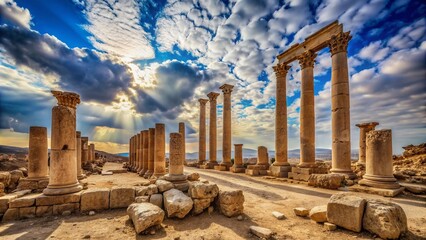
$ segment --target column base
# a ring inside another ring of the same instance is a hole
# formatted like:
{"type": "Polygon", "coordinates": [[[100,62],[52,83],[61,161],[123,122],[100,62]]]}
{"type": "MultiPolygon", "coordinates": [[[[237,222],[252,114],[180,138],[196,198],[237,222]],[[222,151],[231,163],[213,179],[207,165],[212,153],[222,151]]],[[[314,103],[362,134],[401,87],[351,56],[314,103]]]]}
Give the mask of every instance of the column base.
{"type": "Polygon", "coordinates": [[[346,175],[344,176],[348,179],[354,179],[356,178],[356,174],[350,169],[349,170],[345,169],[337,169],[333,168],[329,170],[331,171],[329,172],[334,173],[346,175]]]}
{"type": "Polygon", "coordinates": [[[77,179],[80,180],[85,179],[87,176],[85,174],[81,174],[77,176],[77,179]]]}
{"type": "Polygon", "coordinates": [[[50,196],[55,195],[62,195],[66,194],[75,193],[80,191],[84,188],[77,182],[75,184],[63,185],[48,185],[46,189],[43,190],[43,194],[46,195],[50,196]]]}
{"type": "Polygon", "coordinates": [[[363,185],[376,188],[391,189],[397,189],[401,187],[397,181],[393,176],[388,177],[384,176],[371,175],[365,174],[361,180],[359,181],[359,185],[363,185]]]}
{"type": "Polygon", "coordinates": [[[261,175],[259,176],[268,175],[268,173],[269,165],[249,165],[245,171],[245,174],[252,176],[256,176],[261,175]]]}
{"type": "Polygon", "coordinates": [[[88,189],[88,183],[87,179],[83,179],[79,180],[80,185],[82,186],[84,190],[88,189]]]}
{"type": "Polygon", "coordinates": [[[163,179],[168,181],[174,184],[174,188],[184,192],[188,191],[189,187],[189,183],[187,180],[187,176],[182,174],[183,175],[175,175],[167,174],[163,176],[163,179]]]}
{"type": "Polygon", "coordinates": [[[147,179],[151,177],[153,173],[153,171],[151,170],[147,170],[144,175],[143,177],[147,179]]]}
{"type": "Polygon", "coordinates": [[[144,170],[142,170],[138,173],[140,177],[144,177],[145,173],[148,171],[146,170],[142,169],[144,170]]]}
{"type": "Polygon", "coordinates": [[[366,186],[355,185],[350,187],[349,186],[349,191],[356,192],[361,192],[365,193],[374,194],[386,197],[394,197],[401,193],[402,193],[405,188],[404,187],[400,187],[395,189],[388,189],[378,188],[366,186]]]}
{"type": "Polygon", "coordinates": [[[40,178],[21,178],[19,181],[17,188],[19,190],[30,190],[33,192],[41,192],[47,187],[49,182],[49,178],[47,177],[44,177],[40,178]]]}
{"type": "Polygon", "coordinates": [[[269,169],[269,174],[272,176],[282,178],[288,178],[288,173],[291,172],[292,166],[291,168],[290,164],[286,165],[277,165],[273,164],[269,169]]]}
{"type": "Polygon", "coordinates": [[[232,168],[232,163],[230,162],[223,162],[213,168],[216,170],[223,171],[228,171],[231,166],[232,168]]]}
{"type": "Polygon", "coordinates": [[[245,169],[246,170],[243,165],[236,165],[234,164],[233,166],[229,168],[230,171],[234,173],[245,173],[245,169]]]}
{"type": "Polygon", "coordinates": [[[216,161],[212,162],[208,161],[210,162],[208,162],[205,164],[200,166],[201,169],[214,169],[214,166],[217,166],[218,164],[216,161]]]}
{"type": "Polygon", "coordinates": [[[165,172],[163,173],[156,173],[154,172],[151,177],[155,177],[158,178],[163,176],[167,174],[165,172]]]}

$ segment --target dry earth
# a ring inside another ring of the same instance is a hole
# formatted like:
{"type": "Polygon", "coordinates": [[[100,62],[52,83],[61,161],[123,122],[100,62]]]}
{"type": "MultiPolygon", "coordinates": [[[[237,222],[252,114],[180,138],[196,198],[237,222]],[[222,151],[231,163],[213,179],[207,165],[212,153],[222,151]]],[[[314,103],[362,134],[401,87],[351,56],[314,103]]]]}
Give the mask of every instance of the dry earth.
{"type": "MultiPolygon", "coordinates": [[[[126,213],[125,209],[100,212],[92,216],[80,214],[68,216],[50,217],[31,219],[4,224],[0,224],[0,239],[121,239],[191,239],[258,239],[247,232],[250,225],[256,225],[269,228],[278,233],[275,239],[375,239],[373,235],[366,232],[356,233],[340,229],[332,232],[325,231],[322,225],[313,222],[307,218],[296,217],[291,210],[295,207],[304,207],[308,208],[327,203],[329,197],[338,191],[313,188],[300,184],[294,184],[265,179],[261,177],[250,177],[243,174],[237,174],[192,168],[186,168],[186,173],[199,172],[202,178],[217,183],[220,189],[240,189],[244,191],[245,199],[245,209],[244,220],[240,221],[235,218],[228,218],[216,212],[210,215],[206,212],[198,216],[187,216],[184,220],[165,219],[161,229],[157,230],[156,234],[146,236],[136,235],[126,213]],[[271,215],[271,211],[280,211],[287,217],[283,220],[277,220],[271,215]]],[[[408,216],[409,233],[403,239],[426,239],[426,196],[401,196],[390,200],[401,205],[408,216]]],[[[95,175],[88,177],[89,187],[108,187],[141,183],[145,181],[132,172],[107,176],[95,175]]],[[[106,168],[120,167],[120,164],[107,163],[106,168]]],[[[360,193],[360,195],[373,198],[382,198],[382,197],[360,193]]]]}

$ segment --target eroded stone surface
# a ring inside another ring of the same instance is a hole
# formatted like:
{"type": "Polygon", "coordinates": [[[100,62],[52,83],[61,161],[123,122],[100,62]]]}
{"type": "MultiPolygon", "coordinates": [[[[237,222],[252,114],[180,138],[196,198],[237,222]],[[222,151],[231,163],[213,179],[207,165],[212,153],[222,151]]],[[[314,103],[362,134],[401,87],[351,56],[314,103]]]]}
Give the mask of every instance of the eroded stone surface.
{"type": "Polygon", "coordinates": [[[251,233],[262,239],[270,239],[272,237],[273,233],[270,229],[257,226],[250,226],[249,230],[250,230],[251,233]]]}
{"type": "Polygon", "coordinates": [[[189,186],[189,188],[188,193],[190,197],[195,198],[203,199],[204,198],[213,198],[217,196],[219,192],[219,189],[217,185],[213,183],[195,182],[191,182],[189,186]]]}
{"type": "Polygon", "coordinates": [[[107,188],[96,188],[92,189],[86,190],[82,193],[81,198],[81,211],[84,212],[92,210],[96,210],[109,209],[109,198],[110,190],[107,188]]]}
{"type": "Polygon", "coordinates": [[[163,195],[161,194],[154,194],[150,196],[149,202],[161,208],[163,208],[163,195]]]}
{"type": "Polygon", "coordinates": [[[132,203],[127,209],[127,213],[132,221],[135,228],[135,232],[139,234],[144,231],[150,227],[161,224],[163,221],[165,213],[162,209],[155,205],[150,203],[132,203]]]}
{"type": "Polygon", "coordinates": [[[320,205],[322,206],[317,206],[311,209],[309,213],[309,217],[316,222],[326,222],[327,220],[327,205],[320,205]]]}
{"type": "Polygon", "coordinates": [[[309,177],[308,181],[308,185],[311,186],[329,189],[337,189],[342,186],[343,186],[345,179],[345,175],[341,174],[311,174],[309,177]]]}
{"type": "Polygon", "coordinates": [[[167,191],[173,188],[173,183],[170,182],[165,180],[156,180],[155,185],[157,186],[160,193],[167,191]]]}
{"type": "Polygon", "coordinates": [[[110,208],[123,208],[127,207],[134,202],[135,198],[135,189],[134,187],[118,186],[119,187],[115,186],[111,188],[110,195],[110,208]]]}
{"type": "Polygon", "coordinates": [[[193,213],[197,215],[197,214],[201,214],[205,209],[207,209],[214,200],[214,198],[207,198],[203,199],[193,199],[194,206],[193,209],[193,213]]]}
{"type": "Polygon", "coordinates": [[[164,206],[168,217],[173,217],[184,218],[191,210],[193,206],[193,202],[191,198],[187,196],[182,192],[176,189],[171,189],[163,193],[164,202],[164,206]]]}
{"type": "Polygon", "coordinates": [[[219,194],[218,202],[219,208],[221,213],[228,217],[231,217],[236,216],[243,213],[244,208],[243,203],[244,205],[244,198],[243,191],[241,190],[235,190],[231,191],[220,191],[219,194]]]}
{"type": "Polygon", "coordinates": [[[309,209],[308,209],[301,207],[297,207],[299,208],[294,208],[293,210],[296,216],[305,217],[309,215],[309,209]]]}
{"type": "Polygon", "coordinates": [[[362,227],[362,221],[366,200],[362,198],[352,194],[344,193],[339,193],[333,195],[330,199],[327,205],[327,216],[328,222],[335,224],[339,226],[355,232],[360,232],[362,227]]]}

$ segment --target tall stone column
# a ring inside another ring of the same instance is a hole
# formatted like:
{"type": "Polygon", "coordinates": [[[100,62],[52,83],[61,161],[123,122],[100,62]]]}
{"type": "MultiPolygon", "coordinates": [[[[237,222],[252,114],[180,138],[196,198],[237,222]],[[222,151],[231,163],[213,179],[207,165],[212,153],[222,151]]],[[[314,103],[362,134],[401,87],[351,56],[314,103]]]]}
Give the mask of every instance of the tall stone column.
{"type": "Polygon", "coordinates": [[[248,175],[254,176],[259,175],[267,175],[267,171],[269,168],[269,156],[267,148],[263,146],[259,146],[258,149],[258,154],[257,161],[256,165],[249,165],[246,170],[245,173],[248,175]]]}
{"type": "Polygon", "coordinates": [[[89,156],[88,137],[81,137],[81,143],[82,151],[81,149],[82,155],[82,159],[81,157],[82,165],[83,166],[85,166],[88,162],[89,164],[89,156]]]}
{"type": "Polygon", "coordinates": [[[291,166],[288,162],[288,145],[287,122],[287,113],[286,90],[286,77],[290,66],[282,64],[279,64],[273,67],[276,77],[276,98],[275,121],[275,161],[269,170],[272,176],[279,177],[288,177],[288,172],[292,171],[291,170],[291,166]]]}
{"type": "Polygon", "coordinates": [[[306,168],[311,168],[316,166],[315,161],[315,117],[314,94],[314,81],[313,70],[315,59],[317,55],[311,51],[307,51],[301,55],[298,59],[301,67],[301,92],[300,115],[300,162],[297,167],[306,168]]]}
{"type": "Polygon", "coordinates": [[[29,133],[29,144],[28,167],[28,180],[35,180],[37,181],[42,180],[46,180],[49,178],[48,169],[48,149],[47,132],[47,128],[43,127],[31,126],[29,133]]]}
{"type": "Polygon", "coordinates": [[[182,149],[184,145],[183,135],[179,133],[170,133],[169,152],[170,155],[169,160],[169,173],[164,176],[164,179],[173,183],[174,187],[182,191],[187,191],[189,187],[188,183],[184,174],[184,153],[182,149]]]}
{"type": "Polygon", "coordinates": [[[135,161],[135,165],[133,169],[133,172],[136,172],[139,167],[139,157],[141,153],[140,144],[140,133],[138,133],[134,136],[136,137],[135,141],[136,147],[135,145],[136,150],[135,161]]]}
{"type": "Polygon", "coordinates": [[[144,130],[143,132],[142,130],[142,169],[139,173],[139,176],[144,176],[145,174],[148,170],[148,144],[149,134],[148,130],[144,130]]]}
{"type": "Polygon", "coordinates": [[[234,150],[235,148],[234,155],[234,163],[232,167],[230,169],[231,172],[238,173],[244,173],[245,171],[245,169],[243,163],[243,144],[234,144],[234,150]]]}
{"type": "Polygon", "coordinates": [[[347,57],[347,46],[350,39],[351,39],[350,32],[346,32],[333,36],[329,42],[329,46],[332,58],[331,90],[332,96],[332,102],[331,106],[332,110],[332,165],[331,172],[344,174],[351,179],[355,178],[356,176],[351,169],[351,154],[350,131],[350,102],[349,81],[347,57]]]}
{"type": "Polygon", "coordinates": [[[128,169],[130,170],[132,166],[133,162],[133,138],[132,136],[129,140],[129,156],[128,169]]]}
{"type": "Polygon", "coordinates": [[[356,124],[356,126],[360,128],[359,147],[359,159],[357,163],[358,164],[365,165],[366,161],[366,135],[369,131],[374,130],[375,130],[375,126],[379,125],[379,123],[377,122],[370,122],[366,123],[356,124]]]}
{"type": "Polygon", "coordinates": [[[82,166],[82,148],[81,133],[82,132],[78,131],[76,133],[76,147],[77,165],[77,179],[80,180],[84,178],[85,177],[83,173],[82,166]]]}
{"type": "Polygon", "coordinates": [[[394,177],[393,172],[392,147],[392,133],[390,129],[385,129],[383,130],[372,130],[367,133],[366,142],[366,173],[363,177],[363,179],[359,181],[359,184],[377,188],[392,189],[396,189],[401,188],[397,181],[394,177]]]}
{"type": "Polygon", "coordinates": [[[201,165],[205,163],[206,159],[206,104],[208,101],[208,99],[199,99],[200,106],[200,110],[199,129],[199,159],[198,164],[201,165]]]}
{"type": "Polygon", "coordinates": [[[92,144],[90,144],[92,157],[91,156],[92,161],[95,161],[96,159],[95,155],[96,157],[95,150],[95,146],[92,142],[92,144]]]}
{"type": "Polygon", "coordinates": [[[213,92],[210,92],[207,96],[209,97],[210,105],[210,111],[209,138],[209,162],[206,163],[203,167],[203,168],[212,169],[215,167],[214,166],[218,165],[217,160],[217,97],[221,94],[213,92]]]}
{"type": "Polygon", "coordinates": [[[223,144],[222,148],[223,158],[222,163],[219,165],[227,168],[224,170],[229,170],[229,167],[233,166],[232,165],[231,161],[232,141],[232,117],[231,108],[232,110],[231,101],[231,94],[234,87],[233,85],[225,84],[220,87],[221,91],[222,90],[224,98],[223,109],[223,144]]]}
{"type": "Polygon", "coordinates": [[[145,174],[144,177],[146,178],[150,178],[154,172],[154,162],[155,156],[154,158],[155,152],[155,128],[149,128],[148,133],[148,170],[145,174]]]}
{"type": "Polygon", "coordinates": [[[185,135],[186,137],[185,130],[185,124],[184,122],[180,122],[179,125],[179,132],[182,136],[182,149],[181,147],[182,151],[183,158],[184,164],[186,161],[186,144],[185,135]]]}
{"type": "Polygon", "coordinates": [[[165,150],[165,125],[161,123],[156,123],[155,126],[155,144],[154,165],[154,171],[153,176],[158,177],[162,176],[166,174],[165,150]]]}
{"type": "Polygon", "coordinates": [[[143,149],[144,143],[144,135],[143,131],[140,131],[140,143],[139,141],[140,147],[140,151],[139,160],[138,158],[139,165],[137,169],[136,168],[136,173],[140,174],[141,171],[142,173],[143,165],[144,153],[143,149]]]}
{"type": "Polygon", "coordinates": [[[134,170],[136,167],[137,151],[137,134],[133,136],[133,161],[131,169],[132,172],[134,172],[134,170]]]}
{"type": "Polygon", "coordinates": [[[53,96],[55,96],[58,102],[58,106],[53,107],[52,112],[51,145],[50,171],[49,184],[42,192],[46,195],[60,195],[82,191],[82,187],[79,183],[77,179],[76,138],[76,107],[80,102],[79,94],[68,92],[52,91],[53,96]]]}

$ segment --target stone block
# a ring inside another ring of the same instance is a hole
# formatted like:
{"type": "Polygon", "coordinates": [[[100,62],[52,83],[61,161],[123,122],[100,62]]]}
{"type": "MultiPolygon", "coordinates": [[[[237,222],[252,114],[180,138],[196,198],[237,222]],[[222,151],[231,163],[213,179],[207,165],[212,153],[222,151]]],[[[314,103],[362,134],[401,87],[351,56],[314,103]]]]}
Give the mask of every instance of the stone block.
{"type": "Polygon", "coordinates": [[[36,215],[37,217],[50,216],[53,214],[53,206],[39,206],[37,207],[36,208],[36,215]]]}
{"type": "Polygon", "coordinates": [[[362,221],[366,200],[362,198],[352,194],[344,193],[339,193],[333,195],[329,200],[327,207],[327,216],[328,222],[332,223],[349,230],[357,232],[360,232],[362,228],[362,221]]]}
{"type": "Polygon", "coordinates": [[[259,170],[257,169],[246,169],[245,172],[246,175],[254,176],[258,176],[259,174],[259,170]]]}
{"type": "Polygon", "coordinates": [[[155,184],[157,187],[159,192],[161,193],[169,190],[173,188],[173,183],[170,182],[165,180],[157,180],[155,183],[155,184]]]}
{"type": "Polygon", "coordinates": [[[163,222],[165,213],[162,209],[155,205],[150,203],[132,203],[127,209],[127,213],[132,221],[135,228],[136,233],[139,234],[141,233],[150,227],[157,225],[159,225],[163,222]]]}
{"type": "Polygon", "coordinates": [[[23,208],[19,208],[19,217],[20,219],[33,218],[36,216],[36,207],[21,207],[23,208]]]}
{"type": "Polygon", "coordinates": [[[228,217],[231,217],[239,215],[243,213],[244,207],[244,198],[243,191],[241,190],[235,190],[231,191],[220,191],[217,203],[218,203],[219,209],[221,213],[228,217]]]}
{"type": "Polygon", "coordinates": [[[293,210],[296,216],[305,217],[309,215],[309,209],[308,209],[301,207],[297,207],[299,208],[294,208],[293,210]]]}
{"type": "Polygon", "coordinates": [[[337,226],[334,224],[327,222],[324,223],[324,228],[329,231],[333,231],[337,229],[337,226]]]}
{"type": "Polygon", "coordinates": [[[9,207],[12,208],[29,207],[35,205],[35,200],[40,194],[30,194],[32,195],[22,196],[24,197],[14,199],[9,202],[9,207]]]}
{"type": "Polygon", "coordinates": [[[247,170],[243,167],[230,167],[230,171],[234,173],[245,173],[245,170],[247,170]]]}
{"type": "Polygon", "coordinates": [[[147,186],[139,186],[135,187],[135,196],[150,196],[150,195],[158,193],[158,189],[157,185],[153,184],[151,184],[147,186]]]}
{"type": "Polygon", "coordinates": [[[49,180],[41,180],[37,182],[37,187],[39,190],[43,190],[44,189],[48,186],[49,182],[49,180]]]}
{"type": "Polygon", "coordinates": [[[294,176],[297,176],[297,173],[289,172],[288,175],[289,180],[290,179],[294,179],[294,176]]]}
{"type": "Polygon", "coordinates": [[[309,213],[309,216],[313,221],[322,223],[327,221],[327,205],[320,205],[322,206],[317,206],[311,209],[309,213]]]}
{"type": "Polygon", "coordinates": [[[193,182],[192,181],[189,185],[188,195],[192,198],[199,199],[209,198],[214,198],[218,195],[219,191],[219,189],[217,185],[213,183],[193,182]]]}
{"type": "Polygon", "coordinates": [[[175,189],[177,189],[183,192],[187,192],[189,188],[189,182],[184,182],[180,183],[173,183],[175,189]]]}
{"type": "Polygon", "coordinates": [[[68,203],[79,203],[80,201],[81,196],[81,192],[79,192],[75,193],[62,195],[52,196],[41,195],[36,198],[36,206],[37,206],[58,205],[68,203]]]}
{"type": "Polygon", "coordinates": [[[268,175],[268,170],[261,170],[260,168],[259,173],[259,175],[268,175]]]}
{"type": "Polygon", "coordinates": [[[62,215],[63,213],[68,211],[72,213],[79,212],[79,203],[64,203],[66,204],[54,205],[52,211],[53,215],[62,215]]]}
{"type": "Polygon", "coordinates": [[[256,236],[262,239],[270,239],[274,233],[272,230],[265,228],[257,226],[250,226],[249,229],[250,232],[256,236]]]}
{"type": "Polygon", "coordinates": [[[214,170],[221,171],[227,171],[227,169],[228,171],[227,166],[223,165],[216,165],[218,166],[214,166],[214,170]]]}
{"type": "Polygon", "coordinates": [[[275,177],[286,178],[288,177],[288,173],[291,172],[291,166],[277,166],[271,165],[269,169],[270,172],[269,173],[270,175],[275,177]]]}
{"type": "Polygon", "coordinates": [[[207,209],[214,200],[214,198],[205,198],[203,199],[193,199],[193,202],[194,204],[192,212],[196,215],[200,214],[206,209],[207,209]]]}
{"type": "Polygon", "coordinates": [[[308,185],[311,186],[329,189],[337,189],[342,186],[344,185],[345,177],[345,175],[339,174],[311,174],[308,180],[308,185]]]}
{"type": "Polygon", "coordinates": [[[9,194],[1,197],[0,198],[0,214],[2,214],[6,212],[8,210],[10,201],[16,199],[17,197],[18,196],[14,195],[9,194]]]}
{"type": "Polygon", "coordinates": [[[126,208],[135,201],[135,188],[133,187],[119,187],[115,186],[111,188],[110,195],[110,208],[126,208]]]}
{"type": "Polygon", "coordinates": [[[402,187],[395,189],[387,189],[377,188],[365,186],[357,185],[353,185],[355,186],[348,187],[349,191],[356,192],[361,192],[378,195],[386,197],[394,197],[402,193],[405,188],[403,187],[402,187]]]}
{"type": "Polygon", "coordinates": [[[135,203],[138,203],[149,202],[150,196],[139,196],[135,197],[135,203]]]}
{"type": "Polygon", "coordinates": [[[110,190],[107,188],[92,188],[94,189],[85,190],[81,195],[81,210],[82,212],[86,212],[92,210],[100,210],[109,209],[109,200],[110,190]]]}
{"type": "Polygon", "coordinates": [[[193,206],[193,202],[191,198],[187,196],[182,192],[176,189],[171,189],[163,193],[164,203],[164,207],[166,211],[168,217],[172,217],[183,218],[190,212],[193,206]]]}
{"type": "Polygon", "coordinates": [[[280,220],[285,219],[285,215],[279,212],[275,211],[273,211],[272,213],[272,217],[273,215],[276,219],[280,220]]]}
{"type": "Polygon", "coordinates": [[[197,173],[192,173],[187,175],[187,180],[190,181],[198,181],[200,177],[201,176],[197,173]]]}
{"type": "Polygon", "coordinates": [[[17,208],[9,208],[4,214],[2,220],[2,222],[12,221],[20,219],[19,218],[19,209],[17,208]]]}
{"type": "Polygon", "coordinates": [[[24,179],[20,179],[17,188],[19,190],[37,190],[38,188],[38,181],[36,180],[24,179]]]}
{"type": "Polygon", "coordinates": [[[162,194],[154,194],[150,196],[149,201],[151,203],[161,208],[163,208],[163,198],[162,194]]]}

